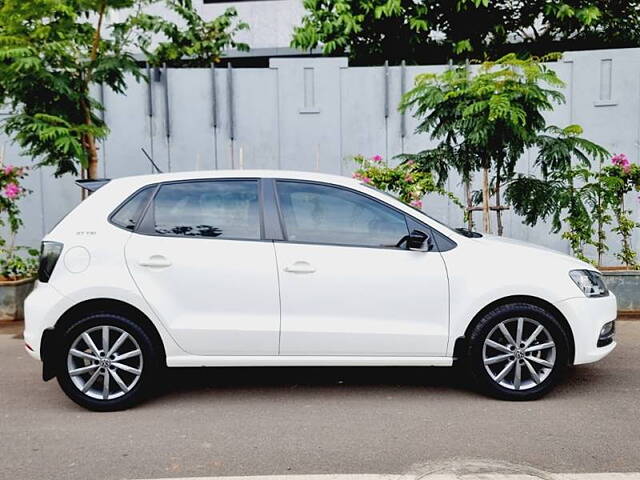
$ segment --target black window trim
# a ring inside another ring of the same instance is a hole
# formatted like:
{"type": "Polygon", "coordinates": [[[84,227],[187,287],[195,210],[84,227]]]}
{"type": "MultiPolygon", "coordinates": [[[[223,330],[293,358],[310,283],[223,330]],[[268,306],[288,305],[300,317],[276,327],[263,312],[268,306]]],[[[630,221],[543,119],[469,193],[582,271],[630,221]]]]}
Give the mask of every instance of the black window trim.
{"type": "Polygon", "coordinates": [[[430,235],[431,240],[433,241],[434,247],[431,251],[436,251],[442,253],[452,250],[457,247],[457,243],[439,230],[417,219],[411,215],[405,214],[409,225],[410,230],[417,229],[419,230],[423,228],[428,230],[426,233],[430,235]],[[447,245],[440,244],[438,237],[443,237],[444,241],[447,245]]]}
{"type": "Polygon", "coordinates": [[[434,247],[430,252],[444,252],[457,247],[457,243],[442,232],[398,208],[364,192],[348,187],[328,182],[301,179],[274,177],[214,177],[210,178],[201,178],[174,180],[147,184],[139,188],[117,206],[108,217],[108,222],[118,228],[128,232],[142,235],[175,238],[269,242],[283,242],[295,244],[335,246],[359,248],[368,248],[403,251],[408,251],[406,248],[330,243],[289,241],[281,208],[277,186],[278,182],[303,183],[338,188],[367,198],[404,216],[407,230],[411,230],[410,226],[411,220],[429,231],[434,242],[434,247]],[[152,219],[148,214],[162,185],[185,183],[225,181],[257,181],[258,189],[259,215],[260,221],[260,239],[201,237],[195,236],[159,234],[155,232],[152,219]],[[116,224],[112,219],[125,204],[140,192],[149,188],[155,189],[146,204],[141,208],[133,231],[116,224]],[[440,235],[446,238],[452,247],[441,249],[433,232],[434,230],[440,235]]]}
{"type": "Polygon", "coordinates": [[[119,203],[108,216],[107,219],[108,223],[118,228],[131,233],[136,231],[139,227],[140,222],[146,212],[149,205],[155,196],[157,189],[157,184],[146,184],[136,190],[119,203]],[[114,218],[126,204],[139,194],[147,189],[151,190],[155,188],[156,191],[153,191],[150,197],[147,201],[138,211],[134,229],[129,229],[117,223],[113,220],[114,218]]]}
{"type": "MultiPolygon", "coordinates": [[[[265,232],[264,211],[264,196],[262,192],[262,183],[263,179],[258,177],[214,177],[212,178],[200,178],[176,180],[147,184],[139,189],[131,195],[114,210],[110,217],[130,198],[143,189],[151,187],[155,187],[155,189],[137,221],[135,230],[132,233],[148,236],[170,238],[193,239],[216,240],[246,241],[251,242],[272,241],[266,238],[265,232]],[[219,181],[241,181],[256,182],[258,193],[258,209],[260,225],[260,238],[252,239],[246,238],[222,237],[191,236],[175,234],[162,234],[155,232],[155,227],[152,216],[149,212],[153,212],[152,206],[161,187],[165,185],[186,183],[207,182],[216,182],[219,181]]],[[[124,228],[115,224],[118,228],[124,228]]]]}
{"type": "Polygon", "coordinates": [[[275,179],[271,178],[263,178],[261,182],[262,186],[261,192],[262,192],[263,209],[264,217],[265,239],[275,241],[282,241],[286,239],[285,227],[282,219],[276,187],[275,179]]]}
{"type": "Polygon", "coordinates": [[[441,232],[437,230],[438,233],[446,238],[453,246],[447,249],[441,250],[433,233],[434,228],[424,222],[419,220],[394,206],[364,192],[345,186],[327,182],[302,179],[285,178],[275,177],[270,179],[273,183],[275,194],[274,199],[278,213],[278,217],[280,224],[280,229],[283,235],[283,239],[271,239],[274,241],[296,244],[349,247],[360,248],[370,248],[388,250],[411,251],[407,248],[349,244],[337,243],[311,242],[295,241],[289,240],[280,203],[278,188],[278,183],[303,183],[338,188],[362,196],[394,211],[402,215],[405,221],[407,232],[411,232],[409,219],[427,229],[434,242],[434,248],[428,252],[438,252],[451,250],[457,246],[457,243],[441,232]]]}

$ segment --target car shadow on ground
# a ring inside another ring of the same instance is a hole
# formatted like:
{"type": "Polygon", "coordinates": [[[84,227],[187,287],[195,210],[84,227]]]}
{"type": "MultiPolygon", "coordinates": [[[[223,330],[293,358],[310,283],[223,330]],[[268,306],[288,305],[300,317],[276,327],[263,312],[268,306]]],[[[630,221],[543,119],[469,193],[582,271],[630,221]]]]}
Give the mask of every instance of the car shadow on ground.
{"type": "MultiPolygon", "coordinates": [[[[155,400],[161,401],[173,398],[202,398],[212,394],[228,396],[250,392],[276,396],[284,393],[296,391],[311,395],[323,393],[344,393],[351,394],[374,393],[385,394],[396,393],[400,390],[405,393],[435,394],[447,397],[460,395],[471,398],[487,398],[477,388],[464,369],[459,366],[450,368],[440,367],[236,367],[214,368],[176,368],[167,370],[163,388],[155,394],[155,400]]],[[[594,394],[607,388],[612,379],[607,375],[599,375],[589,365],[569,368],[564,380],[550,393],[549,397],[571,398],[594,394]]]]}
{"type": "Polygon", "coordinates": [[[389,386],[442,387],[456,389],[468,389],[470,383],[467,375],[461,368],[423,367],[228,367],[224,368],[185,368],[167,369],[167,392],[176,391],[194,391],[213,388],[222,389],[271,388],[275,389],[301,387],[321,388],[340,386],[377,387],[389,386]]]}

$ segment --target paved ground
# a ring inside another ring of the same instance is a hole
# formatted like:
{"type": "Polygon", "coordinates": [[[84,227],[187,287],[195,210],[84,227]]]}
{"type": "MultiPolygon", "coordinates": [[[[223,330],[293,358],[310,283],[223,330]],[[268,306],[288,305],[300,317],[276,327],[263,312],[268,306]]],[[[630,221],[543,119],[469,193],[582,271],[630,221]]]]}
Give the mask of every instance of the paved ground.
{"type": "MultiPolygon", "coordinates": [[[[197,480],[536,480],[542,479],[547,480],[640,480],[640,473],[604,473],[578,474],[572,473],[566,474],[550,474],[544,473],[540,475],[532,474],[507,474],[467,473],[463,474],[449,473],[430,473],[425,476],[424,474],[353,474],[299,475],[254,476],[250,477],[243,476],[203,477],[198,477],[197,480]]],[[[193,478],[179,479],[174,480],[196,480],[193,478]]]]}
{"type": "MultiPolygon", "coordinates": [[[[548,480],[640,480],[640,473],[604,473],[578,474],[572,473],[566,474],[507,474],[467,473],[463,474],[449,473],[430,473],[425,476],[424,474],[353,474],[299,475],[256,476],[248,477],[244,476],[200,477],[196,480],[315,480],[434,480],[537,480],[541,479],[548,480]]],[[[174,479],[177,480],[194,480],[193,479],[174,479]]]]}
{"type": "Polygon", "coordinates": [[[550,479],[541,472],[640,472],[640,321],[619,323],[619,348],[601,363],[573,368],[566,382],[540,402],[512,403],[489,399],[467,389],[461,376],[452,369],[389,368],[333,369],[233,369],[177,370],[167,380],[166,393],[130,411],[104,414],[87,412],[66,399],[55,382],[42,383],[39,364],[26,356],[16,327],[0,327],[0,479],[102,479],[204,476],[361,473],[421,474],[430,472],[527,474],[550,479]]]}

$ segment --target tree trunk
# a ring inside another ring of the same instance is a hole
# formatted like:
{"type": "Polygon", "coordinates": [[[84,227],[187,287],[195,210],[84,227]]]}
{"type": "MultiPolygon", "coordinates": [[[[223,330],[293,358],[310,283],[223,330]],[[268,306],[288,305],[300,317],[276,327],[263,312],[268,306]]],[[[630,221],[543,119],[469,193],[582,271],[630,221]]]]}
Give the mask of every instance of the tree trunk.
{"type": "Polygon", "coordinates": [[[605,239],[604,232],[604,228],[602,220],[601,201],[600,194],[598,194],[597,209],[598,209],[597,234],[597,258],[598,256],[597,265],[598,267],[602,266],[603,254],[603,243],[605,239]]]}
{"type": "MultiPolygon", "coordinates": [[[[87,176],[88,179],[98,179],[98,161],[99,163],[98,150],[95,138],[92,134],[88,133],[84,135],[83,144],[88,157],[87,176]]],[[[81,108],[83,108],[85,124],[89,126],[92,125],[91,113],[90,109],[83,99],[81,102],[81,108]]]]}
{"type": "Polygon", "coordinates": [[[482,204],[483,222],[483,229],[484,233],[491,233],[490,211],[489,200],[490,202],[489,181],[489,167],[483,167],[482,188],[483,200],[482,204]]]}
{"type": "Polygon", "coordinates": [[[87,177],[90,179],[95,179],[99,178],[98,171],[98,155],[96,143],[95,139],[92,135],[88,135],[87,140],[89,144],[88,149],[89,154],[89,158],[87,172],[87,177]]]}
{"type": "Polygon", "coordinates": [[[603,162],[600,158],[597,180],[598,180],[597,201],[597,210],[598,214],[597,227],[597,254],[598,258],[597,263],[598,267],[602,266],[604,250],[604,243],[606,239],[604,230],[603,217],[602,194],[602,166],[603,162]]]}
{"type": "MultiPolygon", "coordinates": [[[[622,238],[622,251],[625,256],[624,262],[627,267],[632,267],[631,263],[627,257],[626,259],[627,254],[631,251],[631,247],[629,231],[623,229],[622,238]]],[[[620,218],[618,219],[618,223],[619,227],[624,221],[625,213],[625,198],[624,192],[621,192],[619,196],[620,214],[620,218]]]]}
{"type": "Polygon", "coordinates": [[[464,192],[466,201],[467,209],[466,208],[467,216],[467,223],[469,231],[473,231],[474,226],[473,217],[473,210],[472,212],[473,204],[472,200],[470,180],[464,180],[464,192]]]}
{"type": "MultiPolygon", "coordinates": [[[[83,140],[83,145],[87,154],[88,159],[87,174],[87,179],[94,179],[98,178],[98,162],[99,164],[98,150],[95,137],[90,133],[85,133],[83,140]]],[[[90,57],[90,61],[94,62],[97,58],[99,50],[101,35],[101,30],[107,4],[107,0],[103,0],[100,6],[97,25],[93,39],[90,57]]],[[[84,121],[85,125],[89,126],[93,125],[90,106],[87,100],[84,98],[80,100],[80,104],[84,117],[84,121]]],[[[85,92],[88,94],[92,79],[90,69],[85,79],[85,92]]]]}
{"type": "Polygon", "coordinates": [[[501,206],[500,189],[501,185],[500,184],[501,180],[500,175],[500,165],[498,164],[496,173],[495,196],[496,207],[497,231],[498,236],[503,236],[502,210],[501,206]]]}

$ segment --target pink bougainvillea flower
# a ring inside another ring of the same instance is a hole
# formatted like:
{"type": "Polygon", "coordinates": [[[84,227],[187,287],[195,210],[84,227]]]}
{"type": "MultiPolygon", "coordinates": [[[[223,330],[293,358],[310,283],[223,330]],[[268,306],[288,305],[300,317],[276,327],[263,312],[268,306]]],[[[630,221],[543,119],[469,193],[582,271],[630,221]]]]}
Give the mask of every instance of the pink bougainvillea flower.
{"type": "Polygon", "coordinates": [[[363,182],[367,184],[371,184],[372,183],[372,179],[368,177],[363,177],[361,178],[362,182],[363,182]]]}
{"type": "Polygon", "coordinates": [[[409,166],[410,166],[414,164],[415,162],[412,160],[408,160],[404,163],[409,166]]]}
{"type": "Polygon", "coordinates": [[[409,183],[410,183],[414,181],[414,177],[410,174],[406,175],[404,180],[409,183]]]}
{"type": "Polygon", "coordinates": [[[354,174],[353,172],[353,178],[358,179],[362,176],[361,175],[359,172],[355,172],[354,174]]]}
{"type": "Polygon", "coordinates": [[[8,199],[14,199],[18,196],[19,196],[22,191],[21,187],[20,187],[14,183],[8,183],[4,188],[3,193],[2,191],[2,196],[8,199]]]}
{"type": "Polygon", "coordinates": [[[412,200],[410,203],[410,205],[416,208],[421,209],[423,205],[423,202],[420,200],[412,200]]]}
{"type": "Polygon", "coordinates": [[[623,153],[621,153],[614,156],[613,156],[611,160],[612,164],[617,165],[624,168],[629,166],[630,164],[628,157],[623,153]]]}
{"type": "Polygon", "coordinates": [[[11,174],[11,171],[12,173],[14,167],[10,165],[9,165],[5,167],[4,168],[4,174],[7,175],[11,174]]]}
{"type": "Polygon", "coordinates": [[[383,157],[379,155],[376,155],[371,159],[375,162],[381,162],[383,161],[383,157]]]}

